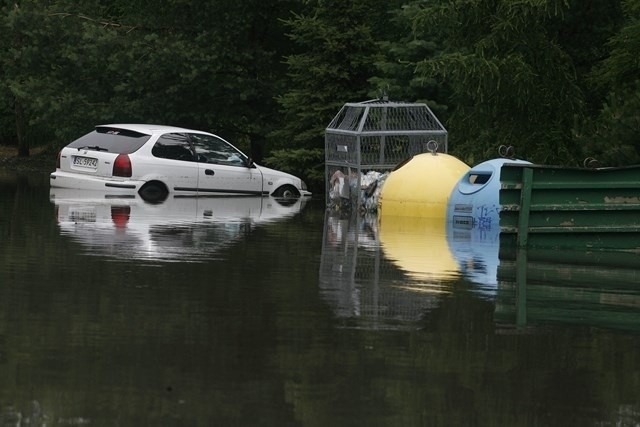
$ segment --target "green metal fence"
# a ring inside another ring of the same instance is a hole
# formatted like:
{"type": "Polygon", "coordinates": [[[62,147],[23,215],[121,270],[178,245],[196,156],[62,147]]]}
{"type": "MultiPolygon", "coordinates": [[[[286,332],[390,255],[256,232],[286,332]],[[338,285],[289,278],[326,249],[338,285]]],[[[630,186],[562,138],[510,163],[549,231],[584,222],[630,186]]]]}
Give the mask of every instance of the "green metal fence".
{"type": "Polygon", "coordinates": [[[615,262],[640,266],[640,175],[640,167],[585,169],[548,166],[505,164],[501,171],[500,205],[500,259],[514,259],[518,248],[528,250],[530,257],[555,260],[567,253],[574,257],[578,254],[587,262],[602,253],[616,253],[615,262]]]}

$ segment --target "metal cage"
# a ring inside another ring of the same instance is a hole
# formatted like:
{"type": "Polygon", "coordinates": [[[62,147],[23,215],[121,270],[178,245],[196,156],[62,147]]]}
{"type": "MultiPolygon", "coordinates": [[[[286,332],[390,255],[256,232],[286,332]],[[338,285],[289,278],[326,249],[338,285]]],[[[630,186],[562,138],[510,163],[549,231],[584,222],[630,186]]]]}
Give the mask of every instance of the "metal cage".
{"type": "Polygon", "coordinates": [[[333,119],[325,131],[325,168],[326,198],[328,204],[347,203],[352,206],[360,202],[360,181],[364,173],[371,171],[384,172],[392,170],[397,164],[417,154],[430,151],[447,152],[447,131],[428,106],[423,103],[390,102],[384,98],[355,103],[346,103],[333,119]],[[339,186],[338,179],[342,180],[339,186]]]}

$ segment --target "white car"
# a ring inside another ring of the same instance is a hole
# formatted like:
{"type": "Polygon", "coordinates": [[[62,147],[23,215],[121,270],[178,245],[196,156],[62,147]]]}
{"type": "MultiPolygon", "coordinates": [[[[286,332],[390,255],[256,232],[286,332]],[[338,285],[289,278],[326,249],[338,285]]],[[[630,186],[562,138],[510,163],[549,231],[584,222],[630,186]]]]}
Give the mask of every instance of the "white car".
{"type": "Polygon", "coordinates": [[[50,176],[51,187],[102,191],[120,195],[139,193],[142,198],[148,201],[162,201],[170,194],[190,196],[211,195],[218,196],[240,195],[285,197],[290,198],[311,195],[303,181],[295,176],[258,165],[227,141],[211,133],[169,126],[134,124],[112,124],[96,126],[95,130],[70,143],[59,152],[55,171],[50,176]]]}

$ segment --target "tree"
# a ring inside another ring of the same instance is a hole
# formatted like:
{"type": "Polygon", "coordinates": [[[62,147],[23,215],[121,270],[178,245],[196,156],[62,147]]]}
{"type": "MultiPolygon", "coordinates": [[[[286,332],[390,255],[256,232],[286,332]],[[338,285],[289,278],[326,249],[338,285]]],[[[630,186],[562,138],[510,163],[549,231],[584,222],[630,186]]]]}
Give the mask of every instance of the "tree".
{"type": "Polygon", "coordinates": [[[294,53],[287,56],[285,61],[288,68],[287,91],[277,98],[280,105],[284,120],[282,127],[271,134],[273,152],[268,159],[270,165],[310,178],[310,184],[316,188],[320,186],[323,178],[324,143],[323,135],[326,127],[345,102],[366,100],[371,89],[369,79],[375,72],[374,64],[379,57],[377,42],[387,36],[388,12],[399,3],[380,0],[357,1],[319,0],[304,1],[305,9],[300,13],[295,13],[285,22],[289,31],[289,36],[294,45],[294,53]]]}
{"type": "Polygon", "coordinates": [[[585,122],[578,139],[585,144],[585,153],[596,158],[602,164],[612,166],[635,164],[640,163],[640,141],[637,137],[640,133],[640,66],[637,59],[640,48],[640,3],[635,0],[624,0],[623,5],[625,16],[625,23],[621,30],[611,38],[608,45],[611,53],[590,73],[590,81],[595,91],[605,93],[600,110],[590,120],[585,122]]]}
{"type": "Polygon", "coordinates": [[[3,76],[0,99],[3,111],[8,111],[7,105],[17,105],[15,117],[23,117],[16,129],[42,130],[60,146],[99,123],[140,121],[180,125],[217,132],[259,158],[266,134],[277,126],[278,115],[274,96],[281,85],[284,67],[281,58],[288,44],[280,20],[296,3],[292,1],[263,2],[256,0],[242,2],[232,1],[210,2],[195,8],[182,1],[115,2],[58,0],[44,3],[33,0],[22,0],[18,7],[7,1],[4,6],[2,25],[10,30],[2,33],[0,44],[11,53],[0,60],[0,72],[3,76]]]}
{"type": "Polygon", "coordinates": [[[119,71],[130,45],[129,29],[104,17],[106,10],[97,3],[87,1],[79,3],[61,0],[47,3],[29,0],[25,0],[11,5],[5,5],[4,25],[11,37],[4,38],[1,42],[10,53],[0,61],[0,68],[4,76],[1,90],[5,95],[2,99],[3,103],[12,102],[16,105],[16,134],[21,155],[28,155],[30,142],[39,139],[58,144],[62,144],[92,128],[96,122],[109,121],[114,115],[113,111],[122,107],[111,104],[113,91],[120,83],[117,78],[124,77],[119,71]]]}
{"type": "Polygon", "coordinates": [[[135,63],[136,88],[147,104],[157,106],[152,116],[178,125],[212,130],[244,149],[249,149],[255,160],[261,160],[266,135],[277,126],[279,118],[274,97],[281,89],[284,72],[282,57],[289,44],[285,37],[282,20],[298,3],[291,0],[268,2],[253,0],[241,2],[226,0],[201,4],[196,8],[182,1],[160,1],[131,3],[122,1],[119,5],[123,18],[132,26],[131,17],[150,16],[139,30],[146,35],[138,47],[146,60],[142,63],[135,63]]]}
{"type": "Polygon", "coordinates": [[[415,72],[417,63],[438,55],[442,49],[443,41],[438,38],[443,36],[434,31],[430,27],[414,26],[414,17],[420,10],[423,1],[413,1],[389,13],[391,17],[388,24],[393,30],[386,39],[379,42],[380,57],[376,63],[376,75],[369,80],[376,90],[370,96],[388,95],[389,99],[402,101],[427,103],[442,122],[446,117],[447,107],[444,103],[448,101],[449,93],[446,82],[442,82],[431,76],[420,75],[415,72]]]}
{"type": "Polygon", "coordinates": [[[425,78],[437,78],[448,83],[452,90],[450,102],[455,106],[448,122],[454,153],[471,164],[495,156],[500,145],[514,146],[519,157],[542,163],[572,163],[577,150],[572,138],[572,130],[576,117],[582,115],[583,95],[577,83],[572,60],[557,42],[557,34],[553,30],[556,21],[569,6],[565,0],[524,0],[514,1],[498,0],[488,1],[466,0],[455,2],[436,0],[424,5],[416,17],[416,25],[442,30],[443,53],[435,58],[428,58],[418,64],[418,73],[425,78]]]}

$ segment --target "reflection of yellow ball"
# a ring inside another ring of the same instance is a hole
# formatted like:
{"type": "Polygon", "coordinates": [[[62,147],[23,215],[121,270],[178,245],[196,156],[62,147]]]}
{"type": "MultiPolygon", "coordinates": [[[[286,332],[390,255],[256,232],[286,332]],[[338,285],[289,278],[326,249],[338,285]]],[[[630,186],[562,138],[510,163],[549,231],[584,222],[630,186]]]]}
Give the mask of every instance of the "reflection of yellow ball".
{"type": "Polygon", "coordinates": [[[455,157],[441,153],[435,154],[425,153],[417,155],[400,167],[389,174],[381,191],[379,203],[379,212],[381,216],[407,216],[445,219],[448,199],[457,182],[469,169],[467,165],[455,157]]]}
{"type": "MultiPolygon", "coordinates": [[[[385,216],[380,217],[379,232],[380,243],[387,258],[400,268],[406,272],[409,277],[420,280],[435,281],[454,278],[459,276],[459,270],[458,265],[449,248],[446,236],[445,220],[438,218],[398,217],[385,216]]],[[[427,289],[429,283],[423,283],[424,290],[437,291],[436,287],[427,289]]]]}

